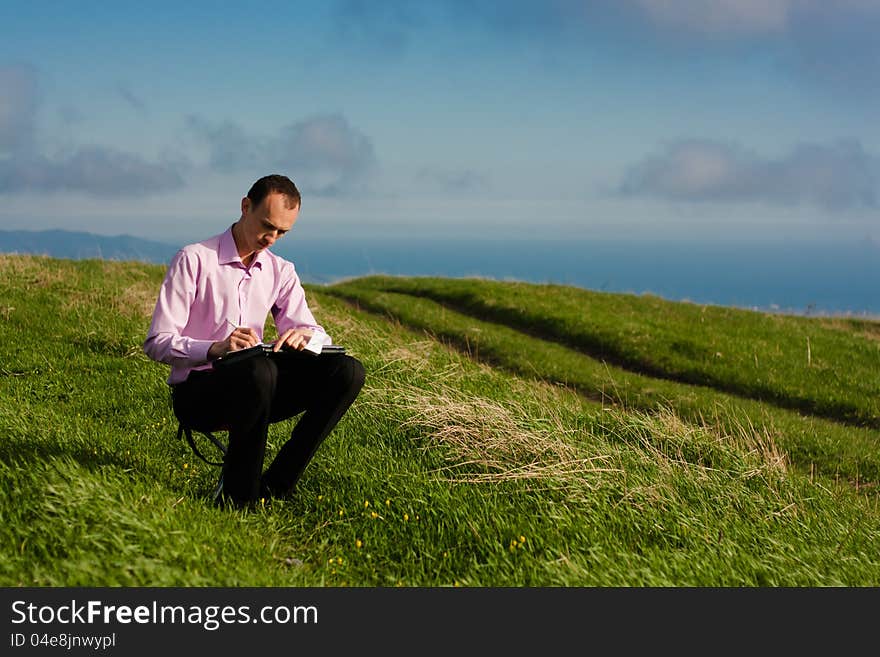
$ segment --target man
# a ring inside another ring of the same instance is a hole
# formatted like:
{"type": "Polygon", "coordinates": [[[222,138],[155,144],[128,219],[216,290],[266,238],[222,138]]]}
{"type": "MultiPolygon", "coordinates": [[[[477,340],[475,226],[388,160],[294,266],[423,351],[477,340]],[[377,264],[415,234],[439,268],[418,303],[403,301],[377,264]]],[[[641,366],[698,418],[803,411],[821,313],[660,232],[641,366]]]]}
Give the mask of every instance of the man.
{"type": "Polygon", "coordinates": [[[214,502],[247,507],[262,498],[290,495],[313,454],[356,398],[365,380],[364,368],[358,360],[346,354],[316,355],[304,347],[332,342],[309,309],[301,282],[292,263],[270,252],[269,248],[293,227],[301,207],[301,195],[292,181],[283,175],[269,175],[256,181],[241,202],[241,218],[222,234],[181,249],[172,260],[163,281],[143,349],[150,358],[172,366],[167,383],[171,386],[174,412],[183,425],[199,430],[227,429],[229,442],[214,502]],[[264,324],[270,311],[279,337],[272,346],[273,354],[232,361],[220,368],[213,363],[229,353],[261,344],[264,324]],[[263,465],[269,424],[295,416],[304,413],[264,474],[263,465]]]}

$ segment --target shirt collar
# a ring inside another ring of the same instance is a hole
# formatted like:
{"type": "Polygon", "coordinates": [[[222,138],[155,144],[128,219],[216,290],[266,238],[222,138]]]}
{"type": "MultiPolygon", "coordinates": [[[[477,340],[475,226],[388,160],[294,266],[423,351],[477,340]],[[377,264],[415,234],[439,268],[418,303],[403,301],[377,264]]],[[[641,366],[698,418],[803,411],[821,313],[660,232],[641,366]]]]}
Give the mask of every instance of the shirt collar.
{"type": "MultiPolygon", "coordinates": [[[[232,225],[220,236],[218,252],[218,261],[220,265],[230,264],[236,262],[243,264],[238,252],[232,232],[232,225]]],[[[261,250],[255,257],[250,267],[258,266],[262,270],[264,260],[268,257],[265,250],[261,250]]]]}

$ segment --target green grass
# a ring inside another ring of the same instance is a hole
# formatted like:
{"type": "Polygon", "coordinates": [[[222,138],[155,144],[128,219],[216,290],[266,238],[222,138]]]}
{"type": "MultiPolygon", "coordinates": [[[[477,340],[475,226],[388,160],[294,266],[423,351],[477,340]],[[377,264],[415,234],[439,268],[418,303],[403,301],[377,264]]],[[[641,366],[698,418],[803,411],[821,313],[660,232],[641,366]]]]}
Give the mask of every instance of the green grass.
{"type": "MultiPolygon", "coordinates": [[[[576,383],[544,370],[538,358],[530,371],[515,372],[503,349],[519,348],[496,321],[478,325],[498,341],[492,358],[485,361],[483,337],[469,351],[449,345],[414,320],[431,310],[450,319],[450,336],[458,321],[475,321],[426,299],[359,289],[360,300],[375,302],[373,312],[354,307],[336,287],[308,287],[310,306],[331,335],[364,362],[368,374],[364,391],[310,463],[295,499],[247,512],[217,510],[208,501],[217,473],[177,440],[166,384],[167,366],[149,361],[140,351],[163,268],[142,264],[0,256],[0,483],[0,534],[7,548],[0,562],[0,583],[7,586],[457,586],[875,586],[880,584],[880,509],[869,479],[858,485],[824,470],[834,462],[868,472],[877,462],[876,433],[872,428],[800,415],[758,398],[730,397],[729,402],[755,405],[703,413],[703,388],[605,367],[605,396],[599,376],[576,383]],[[794,455],[825,450],[822,473],[791,466],[794,455]],[[784,413],[803,421],[799,433],[778,428],[784,413]],[[610,403],[647,394],[651,384],[658,390],[648,403],[610,403]],[[392,318],[382,309],[391,299],[401,306],[392,318]],[[763,409],[767,422],[751,421],[763,409]]],[[[283,443],[293,423],[272,425],[268,457],[283,443]]],[[[533,349],[567,347],[515,331],[533,349]]],[[[857,388],[848,387],[842,401],[867,410],[857,388]]],[[[831,328],[853,336],[867,328],[831,328]]],[[[646,309],[645,323],[660,321],[646,309]]]]}
{"type": "MultiPolygon", "coordinates": [[[[405,294],[384,289],[399,290],[424,282],[429,291],[437,282],[431,279],[397,279],[374,277],[333,285],[326,290],[363,308],[393,318],[413,328],[423,330],[472,356],[511,372],[569,386],[594,399],[632,409],[647,411],[667,405],[684,417],[696,422],[710,418],[730,430],[743,423],[767,427],[796,467],[805,472],[850,480],[853,484],[875,490],[880,479],[880,433],[870,421],[865,427],[779,406],[774,403],[726,392],[731,386],[714,387],[708,384],[687,384],[639,373],[647,368],[636,366],[632,369],[615,365],[562,342],[537,338],[519,322],[509,325],[484,320],[475,315],[459,312],[420,293],[405,294]]],[[[658,318],[652,298],[641,308],[647,325],[661,325],[663,333],[671,330],[662,324],[681,325],[683,320],[676,316],[680,308],[686,314],[691,312],[689,304],[667,304],[658,318]]],[[[867,408],[873,401],[855,390],[849,392],[855,403],[867,408]]],[[[493,283],[498,286],[520,289],[529,285],[520,283],[493,283]]],[[[657,341],[655,360],[664,360],[662,342],[657,341]]],[[[853,337],[835,328],[844,346],[853,337]]],[[[825,393],[812,383],[809,391],[819,398],[825,393]]],[[[785,328],[776,328],[777,340],[785,339],[785,328]]],[[[475,282],[450,280],[449,285],[468,284],[475,287],[475,282]]],[[[536,297],[542,294],[544,286],[531,286],[536,297]]],[[[789,381],[786,385],[808,387],[805,382],[789,381]]],[[[569,288],[570,295],[581,296],[584,291],[569,288]]],[[[650,326],[633,332],[640,335],[651,331],[650,326]]],[[[557,296],[564,296],[564,289],[553,288],[557,296]]],[[[857,339],[865,330],[857,323],[857,339]]],[[[719,333],[726,330],[722,324],[714,330],[719,333]]],[[[640,299],[633,297],[630,303],[637,304],[640,299]]],[[[769,317],[762,321],[775,321],[779,318],[769,317]]],[[[730,335],[724,339],[735,343],[730,335]]],[[[752,320],[762,322],[760,315],[752,320]]]]}
{"type": "Polygon", "coordinates": [[[499,282],[490,280],[383,277],[364,278],[338,287],[401,293],[431,299],[447,307],[565,345],[624,368],[656,377],[702,385],[840,421],[880,428],[880,378],[876,374],[880,365],[880,323],[863,320],[827,320],[767,314],[732,308],[671,302],[652,296],[601,293],[565,286],[499,282]]]}

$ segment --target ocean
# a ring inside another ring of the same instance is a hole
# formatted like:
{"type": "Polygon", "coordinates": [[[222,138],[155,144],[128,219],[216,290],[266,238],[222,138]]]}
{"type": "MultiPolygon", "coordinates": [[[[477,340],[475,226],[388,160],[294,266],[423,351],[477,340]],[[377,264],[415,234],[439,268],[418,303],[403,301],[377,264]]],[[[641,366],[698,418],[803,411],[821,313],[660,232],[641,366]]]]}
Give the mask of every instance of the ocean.
{"type": "Polygon", "coordinates": [[[880,245],[868,241],[852,244],[786,243],[741,243],[562,241],[362,240],[330,241],[304,240],[279,243],[273,250],[293,261],[304,283],[322,284],[360,275],[377,274],[420,276],[470,277],[572,285],[593,290],[656,295],[665,299],[805,315],[847,315],[880,319],[880,245]]]}

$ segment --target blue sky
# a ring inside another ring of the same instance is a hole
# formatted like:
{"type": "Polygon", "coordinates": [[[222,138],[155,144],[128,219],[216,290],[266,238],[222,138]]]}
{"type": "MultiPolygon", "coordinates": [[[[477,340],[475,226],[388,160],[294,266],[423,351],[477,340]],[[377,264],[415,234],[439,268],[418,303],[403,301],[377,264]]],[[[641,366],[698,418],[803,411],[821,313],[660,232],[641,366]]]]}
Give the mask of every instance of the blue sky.
{"type": "Polygon", "coordinates": [[[880,243],[880,134],[875,126],[880,106],[880,0],[674,0],[370,2],[348,0],[322,3],[4,2],[0,10],[0,229],[64,229],[139,236],[174,243],[199,239],[221,231],[237,218],[240,200],[255,179],[267,173],[287,173],[303,191],[303,208],[293,236],[367,239],[398,235],[516,239],[809,240],[880,243]]]}

